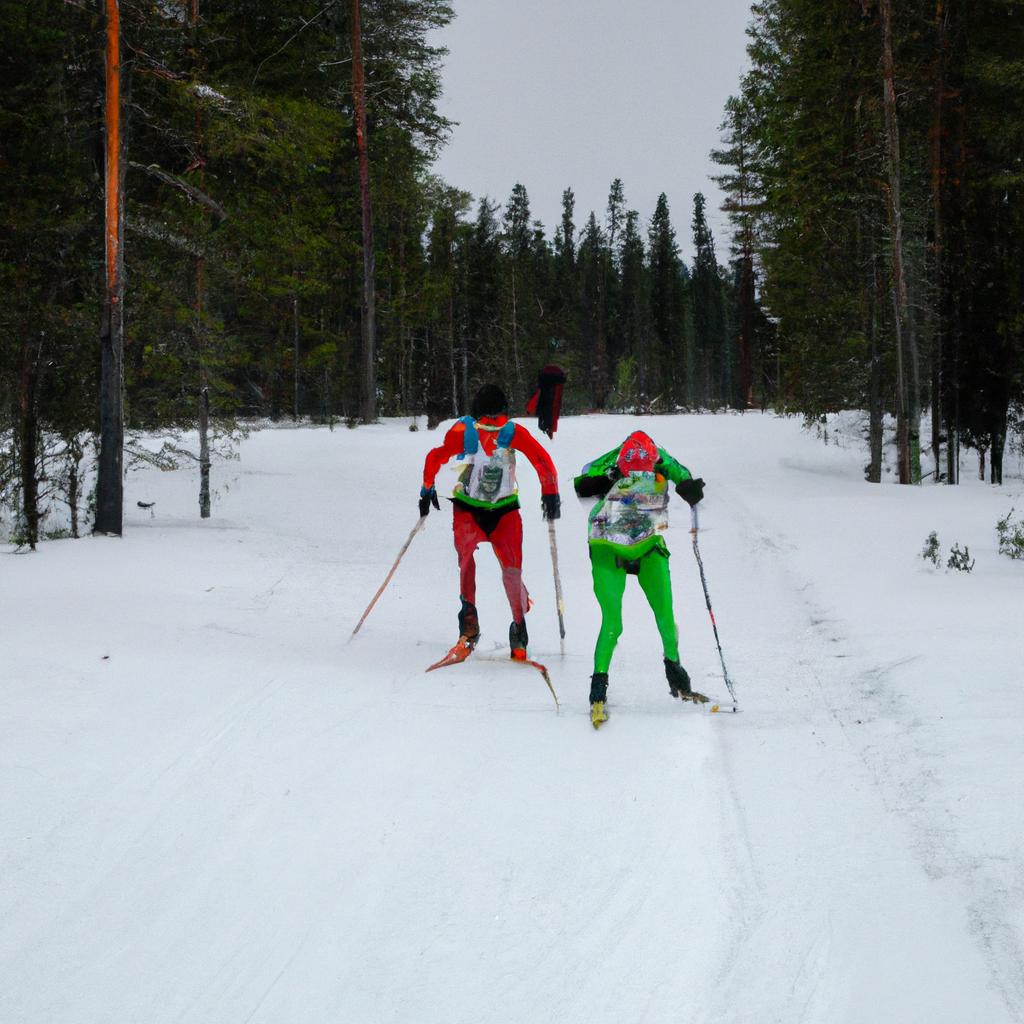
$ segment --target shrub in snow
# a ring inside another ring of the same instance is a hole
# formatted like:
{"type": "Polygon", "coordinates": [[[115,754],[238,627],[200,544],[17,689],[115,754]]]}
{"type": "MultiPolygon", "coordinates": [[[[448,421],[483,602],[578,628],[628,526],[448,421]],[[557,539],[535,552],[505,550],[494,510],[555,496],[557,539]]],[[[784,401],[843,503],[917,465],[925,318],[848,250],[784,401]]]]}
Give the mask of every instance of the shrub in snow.
{"type": "Polygon", "coordinates": [[[929,535],[922,551],[922,558],[930,562],[938,569],[940,562],[940,546],[936,531],[932,531],[929,535]]]}
{"type": "Polygon", "coordinates": [[[1012,507],[1005,517],[997,522],[996,527],[999,544],[999,552],[1013,559],[1024,559],[1024,523],[1013,520],[1014,509],[1012,507]]]}
{"type": "Polygon", "coordinates": [[[947,562],[947,567],[959,571],[969,573],[974,569],[975,561],[969,557],[969,548],[965,545],[962,550],[958,544],[954,544],[947,562]]]}

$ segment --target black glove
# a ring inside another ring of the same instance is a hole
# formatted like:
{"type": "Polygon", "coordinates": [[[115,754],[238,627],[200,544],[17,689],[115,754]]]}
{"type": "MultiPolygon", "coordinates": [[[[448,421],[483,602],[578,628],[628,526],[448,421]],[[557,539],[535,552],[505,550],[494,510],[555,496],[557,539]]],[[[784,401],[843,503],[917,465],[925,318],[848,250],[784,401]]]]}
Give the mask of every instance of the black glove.
{"type": "Polygon", "coordinates": [[[545,520],[552,521],[560,518],[560,496],[557,494],[550,494],[542,495],[543,516],[545,520]]]}
{"type": "Polygon", "coordinates": [[[682,480],[676,486],[676,493],[692,507],[699,503],[702,499],[705,485],[702,478],[682,480]]]}
{"type": "Polygon", "coordinates": [[[614,482],[608,477],[603,475],[595,476],[584,475],[576,478],[574,485],[578,497],[586,498],[606,495],[614,482]]]}
{"type": "Polygon", "coordinates": [[[419,513],[421,518],[426,517],[429,513],[431,503],[435,509],[440,509],[439,501],[436,492],[436,488],[421,488],[419,503],[419,513]]]}

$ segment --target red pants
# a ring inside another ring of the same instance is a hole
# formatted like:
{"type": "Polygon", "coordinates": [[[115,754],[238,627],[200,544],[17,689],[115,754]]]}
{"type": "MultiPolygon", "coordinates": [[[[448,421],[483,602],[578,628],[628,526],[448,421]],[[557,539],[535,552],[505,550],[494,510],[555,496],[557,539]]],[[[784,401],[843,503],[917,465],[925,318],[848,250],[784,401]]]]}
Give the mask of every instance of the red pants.
{"type": "Polygon", "coordinates": [[[459,563],[461,599],[475,606],[476,578],[475,552],[480,543],[490,543],[502,569],[502,581],[508,598],[514,622],[522,622],[529,605],[529,597],[522,580],[522,520],[517,508],[502,515],[488,536],[470,510],[453,503],[453,525],[454,541],[459,563]]]}

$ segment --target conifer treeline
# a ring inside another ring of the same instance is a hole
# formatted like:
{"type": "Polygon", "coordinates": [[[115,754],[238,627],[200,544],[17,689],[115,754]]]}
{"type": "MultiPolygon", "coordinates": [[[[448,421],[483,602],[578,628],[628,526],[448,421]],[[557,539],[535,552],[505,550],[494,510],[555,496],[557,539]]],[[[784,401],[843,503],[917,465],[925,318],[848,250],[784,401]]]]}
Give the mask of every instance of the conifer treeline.
{"type": "Polygon", "coordinates": [[[739,261],[760,276],[759,294],[777,327],[780,399],[787,407],[815,416],[844,407],[870,410],[868,480],[881,478],[883,412],[896,414],[900,480],[912,482],[924,471],[956,483],[957,447],[966,443],[991,459],[991,480],[1000,483],[1006,433],[1019,413],[1024,375],[1024,144],[1024,6],[1007,0],[764,0],[753,5],[749,52],[751,67],[725,113],[722,186],[728,191],[739,261]],[[920,409],[930,410],[931,426],[923,445],[917,435],[920,409]]]}
{"type": "MultiPolygon", "coordinates": [[[[453,15],[446,0],[120,0],[123,115],[125,414],[129,431],[223,423],[238,415],[365,419],[368,407],[380,414],[427,414],[435,421],[463,411],[479,382],[497,380],[520,409],[542,364],[555,360],[569,369],[568,409],[623,407],[654,411],[740,402],[734,335],[735,282],[718,263],[699,196],[692,216],[696,258],[692,271],[683,264],[664,195],[649,224],[628,208],[621,181],[612,184],[606,212],[578,219],[570,189],[551,239],[531,216],[527,192],[518,184],[503,204],[473,197],[431,174],[432,161],[452,127],[437,111],[443,48],[431,43],[453,15]],[[352,82],[353,13],[360,8],[376,276],[373,360],[364,359],[363,230],[352,82]]],[[[0,228],[0,434],[5,444],[0,500],[18,490],[30,540],[46,497],[37,480],[78,477],[92,465],[99,418],[99,340],[103,306],[104,4],[93,0],[0,0],[0,29],[6,45],[0,67],[0,164],[5,186],[0,228]]],[[[205,430],[196,459],[208,470],[205,430]]]]}

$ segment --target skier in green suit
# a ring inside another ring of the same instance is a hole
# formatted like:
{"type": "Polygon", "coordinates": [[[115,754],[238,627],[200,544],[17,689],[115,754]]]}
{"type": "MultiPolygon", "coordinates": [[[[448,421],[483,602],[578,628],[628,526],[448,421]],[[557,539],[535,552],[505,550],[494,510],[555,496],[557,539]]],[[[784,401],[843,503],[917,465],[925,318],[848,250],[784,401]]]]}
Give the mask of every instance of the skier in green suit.
{"type": "Polygon", "coordinates": [[[589,546],[595,594],[602,612],[602,622],[595,650],[590,695],[592,723],[596,729],[607,720],[606,703],[609,666],[623,626],[621,608],[627,575],[636,575],[653,611],[662,642],[665,671],[671,695],[703,703],[707,698],[691,689],[688,674],[679,662],[678,635],[674,618],[668,549],[663,536],[668,524],[669,481],[691,508],[703,498],[704,480],[693,478],[690,472],[642,431],[636,431],[620,446],[588,464],[573,483],[579,497],[600,497],[589,516],[589,546]]]}

